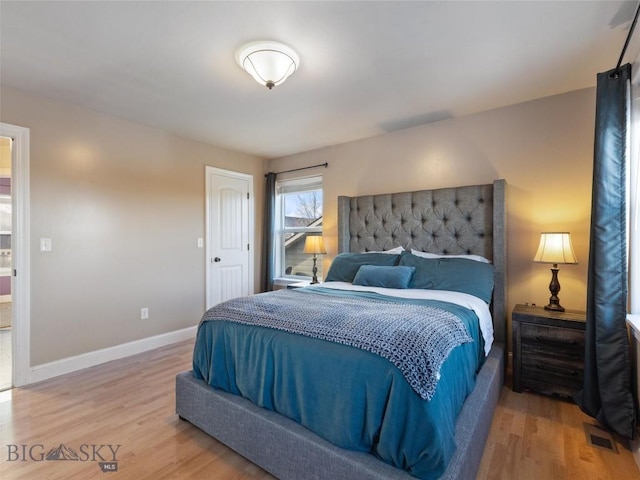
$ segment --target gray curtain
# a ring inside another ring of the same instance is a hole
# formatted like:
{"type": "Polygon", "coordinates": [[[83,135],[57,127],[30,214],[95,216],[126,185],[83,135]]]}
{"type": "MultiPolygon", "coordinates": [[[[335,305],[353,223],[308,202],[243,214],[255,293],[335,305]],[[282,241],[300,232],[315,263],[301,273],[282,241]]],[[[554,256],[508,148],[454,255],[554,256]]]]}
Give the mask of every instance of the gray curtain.
{"type": "Polygon", "coordinates": [[[270,172],[266,175],[265,192],[264,212],[263,235],[262,263],[261,282],[261,292],[273,290],[274,268],[275,270],[274,253],[275,219],[275,191],[276,173],[270,172]]]}
{"type": "Polygon", "coordinates": [[[630,109],[630,89],[631,67],[628,63],[619,69],[599,74],[597,78],[595,139],[589,262],[588,266],[587,311],[585,363],[583,390],[576,395],[576,400],[583,411],[595,418],[601,423],[624,437],[633,438],[635,422],[635,406],[632,389],[629,340],[625,321],[627,312],[627,247],[626,182],[630,109]]]}

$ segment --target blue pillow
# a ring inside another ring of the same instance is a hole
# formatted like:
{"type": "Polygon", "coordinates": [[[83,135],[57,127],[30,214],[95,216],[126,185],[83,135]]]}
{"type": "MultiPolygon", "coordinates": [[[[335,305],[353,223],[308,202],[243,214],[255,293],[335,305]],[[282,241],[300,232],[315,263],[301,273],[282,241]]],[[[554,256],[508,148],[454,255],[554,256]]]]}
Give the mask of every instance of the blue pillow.
{"type": "Polygon", "coordinates": [[[335,257],[325,278],[324,282],[335,281],[340,281],[352,283],[359,268],[363,265],[396,266],[400,255],[395,254],[375,253],[342,253],[335,257]]]}
{"type": "Polygon", "coordinates": [[[439,258],[426,258],[408,253],[403,253],[398,265],[414,267],[415,271],[411,282],[410,282],[409,288],[421,289],[435,289],[438,282],[438,270],[439,258]]]}
{"type": "Polygon", "coordinates": [[[410,281],[416,268],[407,266],[390,266],[362,265],[359,269],[353,281],[354,285],[368,286],[389,288],[402,289],[408,288],[410,281]]]}
{"type": "Polygon", "coordinates": [[[491,301],[494,284],[494,265],[464,258],[424,258],[408,253],[403,253],[399,261],[399,265],[415,267],[415,272],[408,288],[443,290],[455,291],[470,294],[482,299],[487,303],[491,301]]]}
{"type": "Polygon", "coordinates": [[[494,266],[490,264],[462,258],[439,258],[439,275],[437,289],[442,290],[449,290],[456,291],[473,295],[482,299],[487,303],[491,301],[494,284],[494,266]]]}

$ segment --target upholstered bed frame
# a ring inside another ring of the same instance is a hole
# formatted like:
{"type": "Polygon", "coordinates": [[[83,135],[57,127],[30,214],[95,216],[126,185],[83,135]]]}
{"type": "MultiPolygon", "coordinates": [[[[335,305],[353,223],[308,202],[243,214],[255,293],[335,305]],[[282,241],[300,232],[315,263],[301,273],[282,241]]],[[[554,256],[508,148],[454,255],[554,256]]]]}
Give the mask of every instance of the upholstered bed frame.
{"type": "MultiPolygon", "coordinates": [[[[402,193],[338,198],[338,220],[339,252],[358,252],[389,249],[396,246],[442,254],[476,254],[490,259],[495,267],[496,274],[492,308],[495,341],[491,351],[477,377],[476,387],[463,406],[456,427],[457,450],[441,480],[466,480],[475,478],[503,381],[506,332],[506,225],[505,180],[498,180],[491,184],[402,193]]],[[[280,479],[287,480],[315,479],[342,480],[362,479],[367,480],[408,480],[414,477],[381,461],[369,454],[344,450],[329,443],[295,422],[276,413],[256,406],[246,399],[211,388],[188,371],[176,377],[176,411],[179,416],[197,426],[280,479]]]]}

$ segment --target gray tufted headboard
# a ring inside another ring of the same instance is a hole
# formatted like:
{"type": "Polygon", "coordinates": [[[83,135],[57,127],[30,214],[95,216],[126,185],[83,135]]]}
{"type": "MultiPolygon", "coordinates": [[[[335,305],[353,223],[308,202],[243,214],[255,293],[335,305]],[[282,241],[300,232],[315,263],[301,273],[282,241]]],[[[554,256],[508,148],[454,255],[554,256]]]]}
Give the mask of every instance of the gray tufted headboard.
{"type": "Polygon", "coordinates": [[[495,340],[506,345],[506,181],[497,180],[490,184],[354,197],[339,196],[338,201],[338,252],[360,252],[386,250],[399,246],[439,254],[474,254],[484,256],[493,262],[496,273],[492,307],[495,340]]]}

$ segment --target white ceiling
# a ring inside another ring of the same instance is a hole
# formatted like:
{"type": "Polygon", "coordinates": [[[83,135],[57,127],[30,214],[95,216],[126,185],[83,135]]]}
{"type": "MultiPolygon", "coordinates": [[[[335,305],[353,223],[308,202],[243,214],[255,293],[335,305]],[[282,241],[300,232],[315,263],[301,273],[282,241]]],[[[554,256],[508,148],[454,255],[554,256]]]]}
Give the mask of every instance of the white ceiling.
{"type": "MultiPolygon", "coordinates": [[[[190,2],[9,2],[0,2],[0,83],[228,148],[270,158],[364,138],[404,128],[558,94],[595,85],[597,73],[616,67],[638,1],[514,1],[312,2],[190,2]],[[287,82],[271,91],[259,85],[235,63],[235,50],[246,42],[263,39],[280,41],[293,47],[300,55],[301,67],[287,82]]],[[[624,60],[633,62],[640,52],[640,25],[624,60]]]]}

